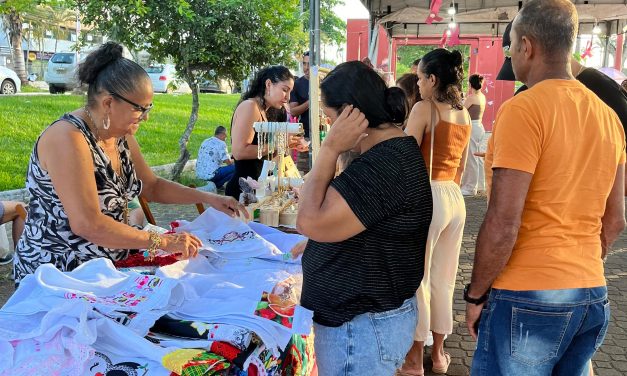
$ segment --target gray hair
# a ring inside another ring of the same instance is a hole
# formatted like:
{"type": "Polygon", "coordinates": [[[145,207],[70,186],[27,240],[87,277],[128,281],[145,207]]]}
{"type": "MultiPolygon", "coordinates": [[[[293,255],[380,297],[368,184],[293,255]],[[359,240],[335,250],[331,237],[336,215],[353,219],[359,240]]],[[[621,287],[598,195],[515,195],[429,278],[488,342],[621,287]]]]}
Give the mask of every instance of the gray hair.
{"type": "Polygon", "coordinates": [[[88,96],[87,94],[88,105],[93,105],[96,96],[104,91],[121,95],[132,93],[144,82],[149,82],[150,78],[144,69],[136,63],[123,57],[123,46],[113,41],[109,41],[102,45],[96,50],[90,53],[83,62],[79,65],[78,76],[80,82],[88,85],[88,96]]]}
{"type": "Polygon", "coordinates": [[[515,31],[517,35],[518,43],[524,35],[525,36],[532,39],[539,44],[547,59],[547,62],[553,62],[562,61],[569,58],[573,47],[578,30],[578,17],[576,9],[572,2],[568,0],[531,0],[525,4],[517,16],[514,25],[515,31]]]}

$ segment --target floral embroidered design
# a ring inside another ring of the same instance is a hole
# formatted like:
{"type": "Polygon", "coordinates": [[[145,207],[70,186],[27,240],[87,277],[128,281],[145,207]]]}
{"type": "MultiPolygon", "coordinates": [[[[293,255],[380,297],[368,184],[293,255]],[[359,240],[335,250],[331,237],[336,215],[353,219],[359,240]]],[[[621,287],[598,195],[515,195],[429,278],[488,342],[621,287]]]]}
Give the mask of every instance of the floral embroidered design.
{"type": "Polygon", "coordinates": [[[145,376],[149,371],[147,364],[143,365],[133,362],[122,362],[115,364],[104,354],[96,352],[90,368],[89,369],[89,374],[96,376],[107,376],[111,375],[122,376],[145,376]],[[140,370],[144,372],[139,373],[140,370]]]}
{"type": "Polygon", "coordinates": [[[234,242],[239,241],[243,241],[247,240],[254,239],[256,235],[255,235],[254,231],[247,231],[240,233],[236,231],[232,231],[223,235],[222,239],[210,239],[206,241],[207,243],[220,246],[225,244],[234,242]]]}

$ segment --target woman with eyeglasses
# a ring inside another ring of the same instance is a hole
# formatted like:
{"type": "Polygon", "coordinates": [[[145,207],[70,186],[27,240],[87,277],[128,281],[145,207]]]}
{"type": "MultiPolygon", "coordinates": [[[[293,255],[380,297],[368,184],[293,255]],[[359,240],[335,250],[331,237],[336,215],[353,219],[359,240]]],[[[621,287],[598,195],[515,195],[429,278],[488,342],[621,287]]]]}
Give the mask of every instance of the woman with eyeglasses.
{"type": "Polygon", "coordinates": [[[78,75],[80,82],[87,85],[87,102],[84,107],[65,114],[43,131],[36,142],[29,162],[26,185],[31,195],[25,229],[16,248],[13,271],[16,284],[42,264],[50,263],[61,271],[70,271],[86,261],[102,257],[115,261],[126,258],[130,249],[147,249],[151,255],[157,248],[176,255],[183,259],[195,256],[201,243],[199,239],[187,233],[165,235],[139,230],[128,224],[128,203],[141,193],[148,201],[183,204],[202,202],[231,215],[238,215],[247,211],[232,198],[198,191],[155,176],[144,159],[134,135],[143,121],[147,120],[152,107],[153,89],[149,77],[143,68],[131,60],[124,58],[122,46],[114,42],[108,42],[89,55],[79,68],[78,75]]]}

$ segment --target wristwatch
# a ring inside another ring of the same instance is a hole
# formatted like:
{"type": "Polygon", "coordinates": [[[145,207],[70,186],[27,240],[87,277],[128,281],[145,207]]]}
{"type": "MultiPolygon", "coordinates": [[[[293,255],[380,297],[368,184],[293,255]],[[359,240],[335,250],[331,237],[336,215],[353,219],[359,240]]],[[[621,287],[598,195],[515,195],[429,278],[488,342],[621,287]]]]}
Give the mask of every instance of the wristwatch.
{"type": "Polygon", "coordinates": [[[472,304],[479,305],[483,303],[488,299],[489,295],[489,289],[484,295],[479,298],[473,298],[468,295],[468,293],[470,289],[470,283],[464,287],[463,295],[463,299],[467,302],[472,304]]]}

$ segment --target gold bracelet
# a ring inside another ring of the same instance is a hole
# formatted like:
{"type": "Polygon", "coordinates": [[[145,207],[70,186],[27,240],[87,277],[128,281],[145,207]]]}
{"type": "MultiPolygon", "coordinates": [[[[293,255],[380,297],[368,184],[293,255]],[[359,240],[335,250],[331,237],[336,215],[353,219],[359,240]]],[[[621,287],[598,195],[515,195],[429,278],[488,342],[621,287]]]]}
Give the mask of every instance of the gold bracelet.
{"type": "Polygon", "coordinates": [[[149,239],[151,243],[149,247],[144,251],[143,255],[145,260],[149,261],[153,261],[157,250],[161,244],[162,240],[161,236],[155,231],[150,229],[149,234],[149,239]]]}

